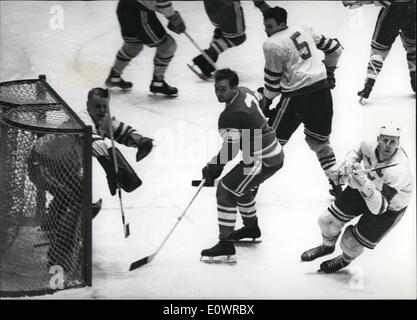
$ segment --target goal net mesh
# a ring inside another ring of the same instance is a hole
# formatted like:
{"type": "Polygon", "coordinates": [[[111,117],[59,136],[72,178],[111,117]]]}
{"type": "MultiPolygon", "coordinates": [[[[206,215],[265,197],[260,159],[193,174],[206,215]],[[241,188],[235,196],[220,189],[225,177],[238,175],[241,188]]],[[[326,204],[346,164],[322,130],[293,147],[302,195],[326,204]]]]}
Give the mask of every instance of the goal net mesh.
{"type": "Polygon", "coordinates": [[[0,295],[12,295],[37,294],[49,291],[87,285],[91,282],[91,177],[91,136],[89,130],[62,99],[54,92],[46,82],[39,79],[9,82],[0,84],[0,124],[1,128],[0,139],[0,295]]]}

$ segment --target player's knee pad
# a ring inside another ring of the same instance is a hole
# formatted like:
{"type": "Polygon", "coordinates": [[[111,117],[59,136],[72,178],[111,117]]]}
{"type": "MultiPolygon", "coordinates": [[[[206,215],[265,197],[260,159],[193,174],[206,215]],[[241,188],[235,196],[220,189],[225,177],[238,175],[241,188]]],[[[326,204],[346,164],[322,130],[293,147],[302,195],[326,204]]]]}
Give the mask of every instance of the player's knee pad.
{"type": "Polygon", "coordinates": [[[167,57],[172,56],[175,52],[177,48],[177,44],[173,37],[169,35],[167,35],[167,36],[163,42],[157,47],[157,54],[162,57],[167,57]]]}
{"type": "Polygon", "coordinates": [[[319,226],[324,237],[328,238],[330,240],[334,239],[334,243],[336,242],[337,238],[341,232],[342,227],[345,223],[339,220],[335,217],[327,210],[324,213],[319,216],[318,221],[319,226]]]}
{"type": "Polygon", "coordinates": [[[244,34],[239,35],[234,37],[229,37],[225,38],[232,42],[234,46],[237,46],[241,44],[246,40],[246,35],[244,34]]]}
{"type": "Polygon", "coordinates": [[[219,183],[217,187],[216,194],[217,203],[226,206],[235,206],[237,203],[237,196],[236,196],[229,191],[223,187],[221,183],[219,183]]]}
{"type": "Polygon", "coordinates": [[[328,139],[324,140],[320,140],[312,137],[308,135],[306,135],[305,138],[305,140],[312,151],[314,151],[316,154],[319,153],[322,149],[327,147],[330,146],[330,143],[328,139]]]}
{"type": "Polygon", "coordinates": [[[390,51],[390,49],[384,50],[372,48],[371,51],[370,56],[371,60],[378,61],[376,62],[383,63],[384,61],[387,57],[390,51]]]}
{"type": "Polygon", "coordinates": [[[131,43],[125,42],[122,48],[123,52],[132,59],[133,58],[137,56],[142,50],[143,48],[143,44],[139,43],[131,43]]]}
{"type": "Polygon", "coordinates": [[[359,243],[353,234],[353,226],[349,225],[343,234],[340,245],[344,253],[348,256],[352,258],[355,258],[360,255],[364,251],[364,247],[359,243]]]}

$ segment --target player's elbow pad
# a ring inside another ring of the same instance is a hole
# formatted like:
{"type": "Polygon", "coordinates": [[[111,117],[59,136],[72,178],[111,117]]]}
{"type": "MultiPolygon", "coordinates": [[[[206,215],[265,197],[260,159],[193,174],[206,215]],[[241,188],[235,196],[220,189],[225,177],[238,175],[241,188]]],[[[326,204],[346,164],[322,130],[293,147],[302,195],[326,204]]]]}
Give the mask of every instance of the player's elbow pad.
{"type": "Polygon", "coordinates": [[[375,215],[378,215],[384,213],[388,208],[388,202],[385,197],[383,197],[381,193],[375,190],[375,192],[369,196],[363,196],[365,195],[361,192],[362,195],[370,212],[375,215]]]}
{"type": "Polygon", "coordinates": [[[344,49],[340,42],[336,39],[331,40],[335,43],[332,48],[326,51],[325,52],[325,57],[324,62],[327,68],[328,67],[336,67],[344,49]]]}

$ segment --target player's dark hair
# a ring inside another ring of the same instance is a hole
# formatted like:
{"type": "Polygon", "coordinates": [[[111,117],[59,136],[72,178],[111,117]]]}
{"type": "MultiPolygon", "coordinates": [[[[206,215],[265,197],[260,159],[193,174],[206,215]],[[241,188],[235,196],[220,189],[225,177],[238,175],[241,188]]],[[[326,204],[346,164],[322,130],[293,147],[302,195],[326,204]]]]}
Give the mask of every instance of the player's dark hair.
{"type": "Polygon", "coordinates": [[[93,96],[97,96],[101,98],[107,98],[109,93],[107,89],[99,88],[101,87],[97,87],[92,89],[88,92],[88,100],[90,100],[93,96]]]}
{"type": "Polygon", "coordinates": [[[269,8],[265,11],[263,15],[264,19],[274,19],[278,25],[282,23],[285,23],[286,26],[287,22],[287,11],[283,8],[278,6],[274,6],[276,7],[269,8]]]}
{"type": "Polygon", "coordinates": [[[237,73],[232,70],[228,68],[224,68],[226,69],[221,69],[216,71],[214,75],[214,78],[216,82],[223,80],[229,80],[230,87],[233,87],[238,86],[239,82],[239,79],[237,73]]]}

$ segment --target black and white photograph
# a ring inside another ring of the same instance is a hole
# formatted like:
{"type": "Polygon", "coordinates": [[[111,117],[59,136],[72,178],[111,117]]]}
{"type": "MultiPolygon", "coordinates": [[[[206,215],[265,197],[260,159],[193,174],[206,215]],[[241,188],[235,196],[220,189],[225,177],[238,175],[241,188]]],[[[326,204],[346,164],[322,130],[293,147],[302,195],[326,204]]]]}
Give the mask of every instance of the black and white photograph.
{"type": "Polygon", "coordinates": [[[156,312],[168,319],[171,314],[194,318],[199,314],[253,314],[252,306],[238,301],[275,300],[411,300],[417,299],[416,241],[416,106],[415,83],[416,61],[416,0],[369,1],[323,1],[203,0],[199,1],[137,0],[111,0],[103,1],[0,1],[0,300],[159,300],[167,303],[156,312]],[[224,300],[222,304],[199,310],[186,306],[185,300],[224,300]]]}

